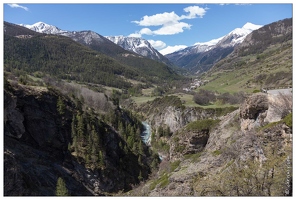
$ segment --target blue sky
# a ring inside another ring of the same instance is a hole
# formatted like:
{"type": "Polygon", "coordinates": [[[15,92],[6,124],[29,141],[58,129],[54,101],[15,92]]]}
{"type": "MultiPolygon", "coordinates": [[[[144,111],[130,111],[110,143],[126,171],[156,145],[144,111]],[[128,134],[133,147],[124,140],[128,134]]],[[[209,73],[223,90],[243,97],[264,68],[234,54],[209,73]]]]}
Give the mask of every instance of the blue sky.
{"type": "Polygon", "coordinates": [[[197,42],[206,42],[221,37],[236,28],[242,27],[245,23],[250,22],[257,25],[265,25],[283,19],[292,17],[292,3],[278,4],[273,3],[265,4],[221,4],[223,3],[215,4],[180,4],[163,3],[157,4],[142,4],[130,3],[120,4],[116,3],[112,4],[84,4],[80,3],[62,4],[35,4],[37,3],[21,4],[3,4],[3,17],[5,21],[17,24],[32,24],[41,21],[51,25],[54,25],[63,30],[75,31],[86,30],[91,30],[105,36],[114,36],[118,35],[142,37],[147,40],[158,50],[179,45],[190,46],[197,42]]]}

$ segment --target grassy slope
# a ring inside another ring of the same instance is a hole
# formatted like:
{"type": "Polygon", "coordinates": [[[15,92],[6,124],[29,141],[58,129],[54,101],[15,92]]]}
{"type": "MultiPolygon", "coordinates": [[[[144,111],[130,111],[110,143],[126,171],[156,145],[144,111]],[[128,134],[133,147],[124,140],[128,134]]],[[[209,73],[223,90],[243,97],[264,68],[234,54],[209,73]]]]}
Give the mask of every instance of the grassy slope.
{"type": "Polygon", "coordinates": [[[236,92],[243,91],[251,93],[255,90],[259,90],[263,87],[287,87],[292,85],[292,42],[291,40],[283,44],[279,44],[271,46],[262,53],[257,55],[250,55],[241,57],[234,59],[229,59],[223,60],[219,63],[210,71],[201,78],[205,80],[209,80],[209,83],[200,88],[213,91],[234,93],[236,92]],[[260,74],[263,78],[257,78],[260,74]]]}

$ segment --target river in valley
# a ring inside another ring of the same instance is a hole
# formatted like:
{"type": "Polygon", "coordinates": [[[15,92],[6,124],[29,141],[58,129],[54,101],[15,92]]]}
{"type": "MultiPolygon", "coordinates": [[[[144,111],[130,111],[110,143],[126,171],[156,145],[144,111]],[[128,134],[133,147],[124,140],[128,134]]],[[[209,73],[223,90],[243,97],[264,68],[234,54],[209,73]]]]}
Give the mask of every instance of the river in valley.
{"type": "MultiPolygon", "coordinates": [[[[143,123],[142,121],[143,127],[144,125],[144,130],[141,134],[142,141],[148,146],[152,145],[151,144],[151,135],[152,137],[151,127],[148,123],[144,121],[143,123]]],[[[159,155],[159,159],[161,160],[164,158],[162,158],[163,156],[162,155],[158,153],[159,155]]]]}
{"type": "Polygon", "coordinates": [[[146,122],[142,122],[143,126],[144,126],[144,130],[141,134],[142,141],[148,146],[150,146],[151,142],[151,129],[150,125],[146,122]]]}

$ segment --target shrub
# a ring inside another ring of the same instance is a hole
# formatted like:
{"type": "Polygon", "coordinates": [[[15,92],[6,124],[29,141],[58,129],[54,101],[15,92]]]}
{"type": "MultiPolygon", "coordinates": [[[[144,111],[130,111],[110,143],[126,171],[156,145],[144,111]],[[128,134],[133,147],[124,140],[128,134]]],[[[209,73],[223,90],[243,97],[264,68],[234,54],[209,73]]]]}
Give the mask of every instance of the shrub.
{"type": "Polygon", "coordinates": [[[216,96],[213,92],[201,89],[199,92],[194,94],[193,101],[198,104],[201,105],[205,105],[210,104],[208,103],[216,100],[216,96]]]}
{"type": "Polygon", "coordinates": [[[170,166],[170,171],[172,172],[177,168],[178,168],[179,165],[181,161],[179,160],[176,161],[171,163],[170,166]]]}
{"type": "Polygon", "coordinates": [[[198,94],[195,94],[193,98],[193,100],[196,104],[203,105],[208,105],[209,103],[209,98],[207,96],[203,96],[198,94]]]}
{"type": "Polygon", "coordinates": [[[256,89],[252,91],[254,92],[252,93],[259,93],[261,91],[257,89],[256,89]]]}
{"type": "Polygon", "coordinates": [[[177,145],[175,148],[176,153],[177,152],[181,152],[185,149],[185,145],[177,145]]]}
{"type": "Polygon", "coordinates": [[[293,123],[292,118],[292,113],[289,113],[283,120],[284,123],[291,128],[292,128],[292,121],[293,123]]]}
{"type": "Polygon", "coordinates": [[[194,131],[209,130],[219,123],[220,120],[204,119],[206,120],[198,120],[190,123],[186,126],[186,130],[189,131],[194,131]]]}
{"type": "Polygon", "coordinates": [[[221,151],[220,150],[216,150],[212,152],[212,155],[217,156],[221,154],[221,151]]]}
{"type": "Polygon", "coordinates": [[[169,183],[168,176],[169,178],[168,174],[164,173],[160,178],[152,182],[154,183],[151,183],[149,189],[150,187],[150,190],[156,189],[154,188],[159,184],[161,185],[158,185],[162,188],[168,185],[169,183]]]}
{"type": "Polygon", "coordinates": [[[186,159],[189,159],[193,162],[199,162],[200,161],[200,157],[202,153],[203,152],[198,152],[194,154],[188,154],[184,155],[185,160],[186,159]]]}

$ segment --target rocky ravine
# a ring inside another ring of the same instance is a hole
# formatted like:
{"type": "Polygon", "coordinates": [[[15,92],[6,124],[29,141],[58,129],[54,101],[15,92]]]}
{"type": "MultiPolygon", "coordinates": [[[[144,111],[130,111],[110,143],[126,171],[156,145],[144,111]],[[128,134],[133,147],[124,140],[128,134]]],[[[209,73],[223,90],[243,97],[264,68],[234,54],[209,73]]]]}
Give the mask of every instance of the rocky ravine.
{"type": "MultiPolygon", "coordinates": [[[[171,167],[164,167],[160,169],[156,178],[134,191],[138,194],[152,196],[219,196],[223,195],[230,196],[245,195],[262,196],[274,195],[278,196],[285,195],[282,188],[286,188],[286,174],[281,174],[285,165],[287,159],[291,158],[292,142],[292,129],[284,122],[280,121],[282,117],[279,118],[279,113],[274,110],[274,99],[278,102],[283,101],[278,97],[271,96],[260,93],[250,96],[240,108],[226,115],[219,118],[220,122],[208,132],[186,132],[186,128],[175,132],[169,141],[170,145],[170,159],[171,167]],[[253,179],[247,184],[241,183],[239,178],[243,178],[246,174],[240,175],[243,177],[235,177],[240,173],[246,173],[252,169],[253,164],[249,163],[257,163],[252,171],[251,178],[257,172],[268,174],[264,176],[263,175],[253,179]],[[178,145],[184,145],[187,149],[193,147],[195,151],[184,151],[181,155],[175,151],[176,144],[175,139],[176,137],[188,139],[179,140],[178,145]],[[250,189],[256,181],[261,180],[262,189],[258,190],[250,189]],[[245,162],[245,171],[235,173],[230,171],[243,164],[245,162]],[[206,142],[204,148],[189,141],[195,140],[201,139],[206,142]],[[237,190],[231,189],[228,180],[237,181],[237,190]],[[270,169],[276,172],[274,175],[269,175],[270,169]],[[264,126],[276,121],[279,123],[268,126],[264,126]],[[277,166],[269,166],[276,160],[277,166]],[[172,163],[178,165],[172,168],[172,163]],[[279,156],[274,157],[275,151],[279,156]],[[266,116],[275,116],[272,119],[266,116]],[[279,182],[273,182],[275,178],[279,182]],[[205,141],[206,134],[208,137],[205,141]]],[[[292,191],[290,186],[286,191],[292,191]]]]}

